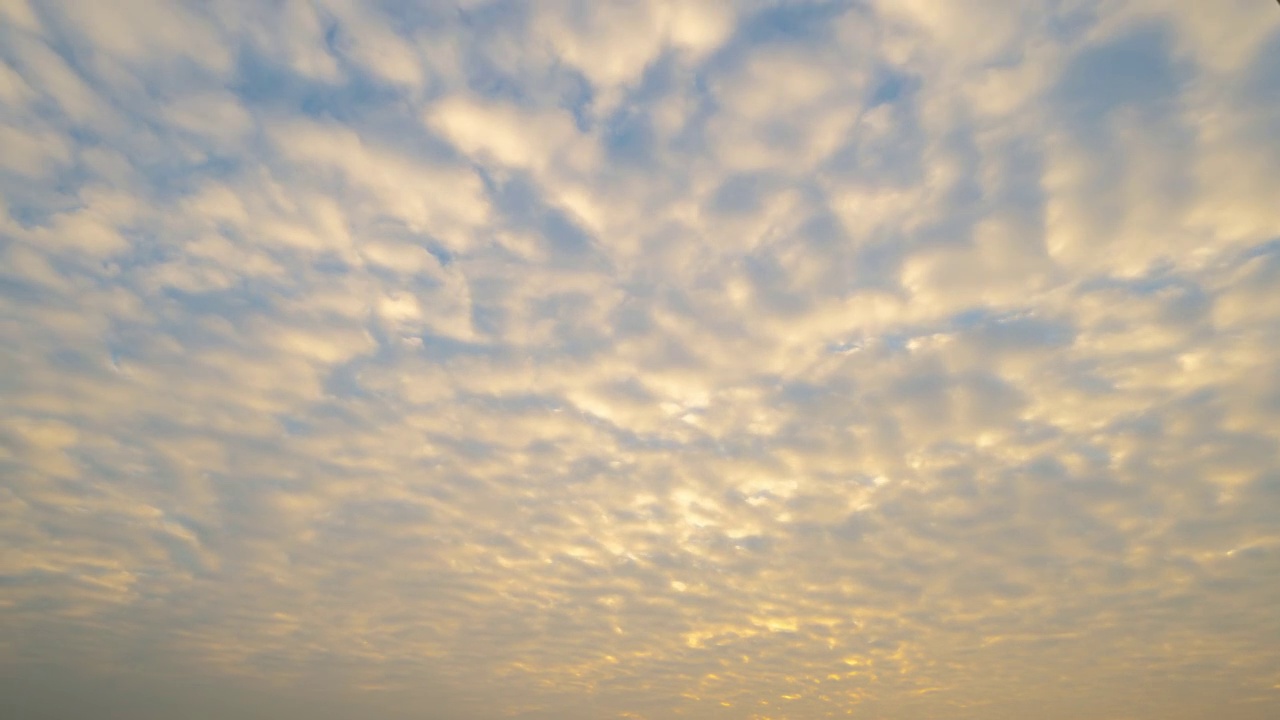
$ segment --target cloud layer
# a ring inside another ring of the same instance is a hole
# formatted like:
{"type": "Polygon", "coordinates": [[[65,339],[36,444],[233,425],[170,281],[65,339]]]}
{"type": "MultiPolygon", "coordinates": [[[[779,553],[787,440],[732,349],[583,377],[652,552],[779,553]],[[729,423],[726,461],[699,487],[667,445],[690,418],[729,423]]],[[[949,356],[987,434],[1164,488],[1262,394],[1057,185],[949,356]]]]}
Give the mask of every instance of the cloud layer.
{"type": "Polygon", "coordinates": [[[668,718],[1273,718],[1280,703],[1280,132],[1280,11],[1264,1],[1223,0],[1174,11],[1154,0],[1009,3],[706,1],[211,2],[2,0],[0,11],[0,665],[9,705],[39,717],[183,717],[668,718]]]}

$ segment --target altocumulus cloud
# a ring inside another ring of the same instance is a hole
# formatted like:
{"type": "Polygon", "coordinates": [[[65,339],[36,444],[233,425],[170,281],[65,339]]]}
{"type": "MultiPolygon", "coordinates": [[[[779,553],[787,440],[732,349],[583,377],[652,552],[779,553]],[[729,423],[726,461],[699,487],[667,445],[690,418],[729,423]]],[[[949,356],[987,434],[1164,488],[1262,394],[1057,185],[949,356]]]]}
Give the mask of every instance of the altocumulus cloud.
{"type": "Polygon", "coordinates": [[[1280,108],[1280,11],[1264,0],[1007,2],[638,0],[634,2],[0,0],[0,673],[9,717],[704,718],[1273,718],[1280,710],[1280,108]]]}

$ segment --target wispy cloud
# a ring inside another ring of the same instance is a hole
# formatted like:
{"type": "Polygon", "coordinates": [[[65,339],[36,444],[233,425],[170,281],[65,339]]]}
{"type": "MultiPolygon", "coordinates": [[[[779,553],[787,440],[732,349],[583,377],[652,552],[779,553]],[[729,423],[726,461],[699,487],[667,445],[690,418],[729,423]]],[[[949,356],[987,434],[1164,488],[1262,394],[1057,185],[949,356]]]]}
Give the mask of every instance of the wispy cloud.
{"type": "Polygon", "coordinates": [[[1280,13],[1267,3],[1230,0],[1175,10],[1144,0],[1107,3],[743,2],[66,2],[0,2],[0,544],[0,667],[20,711],[81,718],[93,706],[136,717],[323,716],[588,718],[1045,717],[1272,717],[1280,704],[1280,434],[1280,13]]]}

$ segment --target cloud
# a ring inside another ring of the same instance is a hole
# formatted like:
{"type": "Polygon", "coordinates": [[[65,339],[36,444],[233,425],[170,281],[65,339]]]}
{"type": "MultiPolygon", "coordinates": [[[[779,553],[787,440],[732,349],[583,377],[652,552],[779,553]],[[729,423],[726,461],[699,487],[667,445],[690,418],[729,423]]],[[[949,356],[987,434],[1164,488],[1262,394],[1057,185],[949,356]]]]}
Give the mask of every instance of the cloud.
{"type": "Polygon", "coordinates": [[[65,3],[0,5],[0,368],[0,615],[1,675],[22,681],[1,694],[22,713],[78,718],[87,707],[143,719],[187,711],[269,717],[347,715],[541,718],[990,717],[1036,713],[1050,717],[1270,717],[1278,703],[1275,622],[1280,382],[1274,71],[1280,16],[1242,1],[1175,14],[1149,1],[937,8],[926,3],[383,3],[130,3],[84,12],[65,3]]]}
{"type": "Polygon", "coordinates": [[[532,40],[549,43],[557,60],[565,63],[583,74],[595,92],[598,111],[603,115],[612,111],[628,87],[637,83],[663,52],[676,51],[695,64],[726,41],[734,23],[733,11],[728,3],[699,1],[686,3],[666,2],[638,3],[613,6],[586,6],[563,2],[541,5],[532,22],[532,40]]]}

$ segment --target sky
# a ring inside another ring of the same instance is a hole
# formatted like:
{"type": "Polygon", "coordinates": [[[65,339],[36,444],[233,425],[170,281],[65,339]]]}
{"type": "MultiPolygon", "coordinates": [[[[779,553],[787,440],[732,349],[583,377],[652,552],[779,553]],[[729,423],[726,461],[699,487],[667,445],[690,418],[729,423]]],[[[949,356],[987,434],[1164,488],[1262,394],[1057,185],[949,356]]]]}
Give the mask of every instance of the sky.
{"type": "Polygon", "coordinates": [[[468,720],[805,720],[820,719],[1266,720],[1280,716],[1280,14],[1271,0],[964,0],[205,0],[0,0],[0,715],[17,720],[309,719],[468,720]]]}

